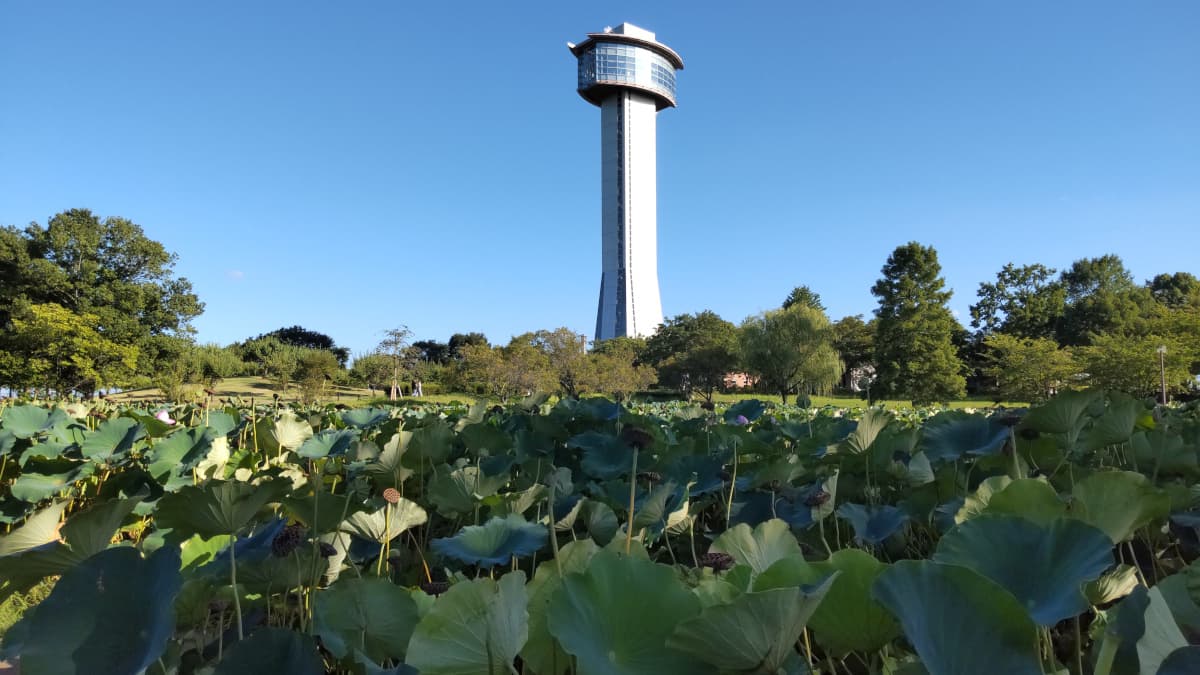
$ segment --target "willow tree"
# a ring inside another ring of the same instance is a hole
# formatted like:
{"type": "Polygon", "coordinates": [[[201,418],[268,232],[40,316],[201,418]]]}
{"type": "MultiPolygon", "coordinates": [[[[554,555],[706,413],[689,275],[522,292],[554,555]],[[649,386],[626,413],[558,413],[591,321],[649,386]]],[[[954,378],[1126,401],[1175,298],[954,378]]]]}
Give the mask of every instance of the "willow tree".
{"type": "Polygon", "coordinates": [[[785,405],[790,394],[818,393],[830,390],[840,379],[844,370],[844,365],[833,346],[834,333],[827,317],[822,311],[806,304],[796,304],[786,309],[768,311],[745,320],[740,328],[739,342],[745,367],[758,378],[761,385],[780,395],[785,405]]]}

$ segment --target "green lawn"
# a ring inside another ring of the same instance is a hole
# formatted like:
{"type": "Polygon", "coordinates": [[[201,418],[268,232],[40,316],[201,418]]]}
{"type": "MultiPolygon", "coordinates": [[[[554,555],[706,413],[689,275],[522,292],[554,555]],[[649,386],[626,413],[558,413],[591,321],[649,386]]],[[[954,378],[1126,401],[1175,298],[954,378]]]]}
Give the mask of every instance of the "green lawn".
{"type": "MultiPolygon", "coordinates": [[[[867,401],[856,397],[840,396],[812,396],[812,404],[817,407],[826,406],[845,407],[849,408],[866,407],[867,401]]],[[[970,408],[992,408],[998,405],[1009,408],[1018,407],[1028,407],[1029,403],[1021,402],[1002,402],[998,404],[990,399],[972,399],[949,402],[948,407],[953,409],[970,408]]],[[[719,393],[714,396],[714,400],[718,402],[731,403],[748,399],[756,399],[778,403],[782,400],[778,395],[746,393],[739,393],[723,394],[719,393]]],[[[898,400],[873,400],[871,405],[883,405],[888,408],[913,408],[912,401],[898,400]]],[[[789,397],[789,403],[795,404],[795,397],[789,397]]]]}

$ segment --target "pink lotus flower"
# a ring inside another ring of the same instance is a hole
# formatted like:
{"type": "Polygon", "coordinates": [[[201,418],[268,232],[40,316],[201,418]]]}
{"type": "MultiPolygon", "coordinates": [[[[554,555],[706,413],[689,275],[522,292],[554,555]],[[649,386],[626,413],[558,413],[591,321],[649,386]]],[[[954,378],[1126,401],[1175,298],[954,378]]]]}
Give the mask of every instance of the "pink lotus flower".
{"type": "Polygon", "coordinates": [[[155,418],[160,421],[166,424],[170,425],[174,425],[177,421],[170,417],[170,416],[166,409],[158,411],[155,415],[155,418]]]}

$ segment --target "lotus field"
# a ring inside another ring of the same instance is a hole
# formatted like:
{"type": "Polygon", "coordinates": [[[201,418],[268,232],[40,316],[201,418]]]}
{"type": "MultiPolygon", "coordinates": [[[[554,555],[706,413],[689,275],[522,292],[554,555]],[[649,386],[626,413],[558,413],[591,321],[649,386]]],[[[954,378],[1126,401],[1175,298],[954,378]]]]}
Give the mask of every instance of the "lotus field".
{"type": "Polygon", "coordinates": [[[111,405],[8,405],[0,417],[0,505],[7,532],[0,540],[0,594],[10,604],[41,588],[43,598],[6,631],[0,658],[25,675],[173,673],[421,673],[425,675],[742,673],[1177,674],[1200,672],[1200,588],[1200,407],[1163,408],[1120,393],[1069,392],[1028,411],[805,410],[746,401],[717,411],[690,404],[618,405],[602,399],[524,402],[505,408],[484,404],[368,409],[187,406],[162,410],[111,405]]]}

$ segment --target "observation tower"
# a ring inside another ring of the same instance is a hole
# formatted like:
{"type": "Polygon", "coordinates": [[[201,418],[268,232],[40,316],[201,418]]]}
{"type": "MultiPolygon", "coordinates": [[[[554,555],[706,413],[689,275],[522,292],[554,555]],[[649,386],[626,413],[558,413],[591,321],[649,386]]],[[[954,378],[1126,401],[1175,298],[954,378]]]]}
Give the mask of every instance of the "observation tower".
{"type": "Polygon", "coordinates": [[[578,60],[578,93],[587,101],[601,108],[602,269],[595,337],[598,341],[620,336],[639,337],[654,334],[663,319],[657,271],[656,216],[656,112],[675,105],[675,71],[684,68],[679,54],[655,39],[655,34],[626,22],[600,33],[591,33],[579,44],[567,43],[578,60]]]}

